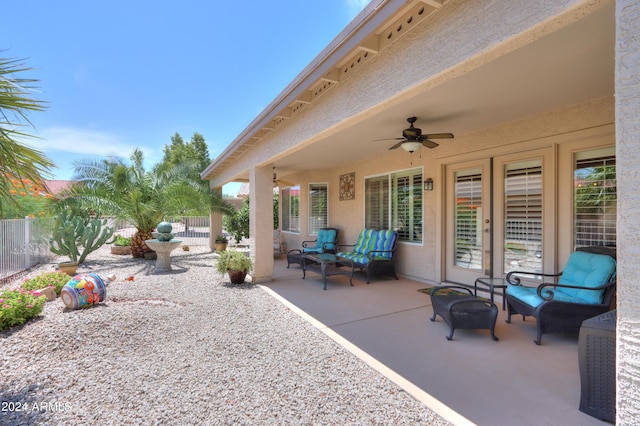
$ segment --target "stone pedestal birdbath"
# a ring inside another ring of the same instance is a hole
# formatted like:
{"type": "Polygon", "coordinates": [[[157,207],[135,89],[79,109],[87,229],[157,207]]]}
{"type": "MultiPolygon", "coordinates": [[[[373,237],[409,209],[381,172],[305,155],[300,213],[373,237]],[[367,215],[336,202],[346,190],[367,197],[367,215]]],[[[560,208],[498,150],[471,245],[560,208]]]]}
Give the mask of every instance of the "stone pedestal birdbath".
{"type": "Polygon", "coordinates": [[[171,224],[167,222],[161,222],[157,227],[157,232],[153,232],[154,239],[149,240],[145,240],[146,245],[157,253],[157,258],[154,273],[171,271],[172,270],[170,258],[170,252],[179,246],[183,242],[180,240],[174,239],[171,232],[172,228],[171,224]]]}

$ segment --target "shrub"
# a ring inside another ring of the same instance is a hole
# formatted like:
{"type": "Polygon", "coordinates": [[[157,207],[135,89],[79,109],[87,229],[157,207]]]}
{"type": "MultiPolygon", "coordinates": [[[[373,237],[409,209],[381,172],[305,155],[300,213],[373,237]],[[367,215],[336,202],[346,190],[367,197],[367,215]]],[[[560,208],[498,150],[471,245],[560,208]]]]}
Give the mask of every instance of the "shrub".
{"type": "Polygon", "coordinates": [[[226,215],[223,218],[224,227],[234,238],[238,245],[244,237],[250,237],[250,222],[249,224],[250,211],[249,198],[246,198],[243,202],[242,208],[234,213],[226,215]]]}
{"type": "Polygon", "coordinates": [[[8,290],[0,291],[0,331],[19,325],[23,324],[27,321],[37,316],[42,312],[45,301],[45,296],[40,296],[36,297],[30,292],[24,289],[14,289],[8,290]]]}
{"type": "Polygon", "coordinates": [[[120,235],[116,235],[115,237],[114,244],[116,246],[131,246],[131,237],[124,237],[120,235]]]}
{"type": "Polygon", "coordinates": [[[61,271],[57,271],[53,272],[46,272],[24,281],[21,286],[23,289],[32,291],[49,287],[53,287],[57,295],[59,296],[64,285],[70,280],[70,276],[61,271]]]}
{"type": "Polygon", "coordinates": [[[228,269],[245,271],[250,269],[253,267],[253,263],[250,257],[246,256],[243,252],[231,250],[227,250],[222,252],[218,258],[216,266],[217,271],[222,275],[227,272],[228,269]]]}

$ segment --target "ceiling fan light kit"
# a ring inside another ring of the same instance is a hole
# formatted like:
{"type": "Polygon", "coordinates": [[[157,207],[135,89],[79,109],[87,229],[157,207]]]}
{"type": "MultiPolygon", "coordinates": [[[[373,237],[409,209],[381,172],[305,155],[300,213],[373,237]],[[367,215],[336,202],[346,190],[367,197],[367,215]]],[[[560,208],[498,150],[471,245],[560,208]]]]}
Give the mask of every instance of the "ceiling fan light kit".
{"type": "Polygon", "coordinates": [[[401,146],[404,150],[410,153],[414,153],[413,152],[418,150],[422,145],[422,143],[417,141],[406,141],[408,142],[403,142],[401,146]]]}

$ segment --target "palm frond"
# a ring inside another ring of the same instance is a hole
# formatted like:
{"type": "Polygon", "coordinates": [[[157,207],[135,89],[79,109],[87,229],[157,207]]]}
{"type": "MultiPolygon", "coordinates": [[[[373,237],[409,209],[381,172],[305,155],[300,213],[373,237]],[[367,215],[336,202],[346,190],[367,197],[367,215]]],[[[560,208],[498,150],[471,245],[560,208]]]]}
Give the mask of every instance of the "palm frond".
{"type": "Polygon", "coordinates": [[[18,76],[20,74],[30,70],[17,60],[0,58],[0,198],[3,202],[11,202],[12,198],[10,192],[13,186],[11,181],[15,178],[19,180],[28,179],[35,182],[41,181],[43,177],[51,177],[51,169],[56,165],[41,152],[27,146],[24,140],[34,137],[21,130],[26,127],[25,122],[31,126],[28,116],[29,111],[43,111],[47,105],[43,102],[32,98],[37,80],[18,76]]]}

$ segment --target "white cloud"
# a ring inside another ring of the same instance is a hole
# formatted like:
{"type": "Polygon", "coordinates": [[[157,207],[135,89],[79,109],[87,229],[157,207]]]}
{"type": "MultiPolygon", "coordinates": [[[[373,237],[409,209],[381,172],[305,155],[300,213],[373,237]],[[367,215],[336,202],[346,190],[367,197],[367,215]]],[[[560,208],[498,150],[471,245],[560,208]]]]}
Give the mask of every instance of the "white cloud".
{"type": "MultiPolygon", "coordinates": [[[[29,140],[29,144],[46,153],[52,151],[59,151],[90,156],[102,156],[115,155],[127,158],[134,150],[136,146],[125,143],[116,135],[105,132],[78,128],[67,126],[57,126],[45,129],[37,135],[41,139],[33,139],[29,140]]],[[[147,159],[153,154],[152,150],[141,147],[147,159]]]]}

